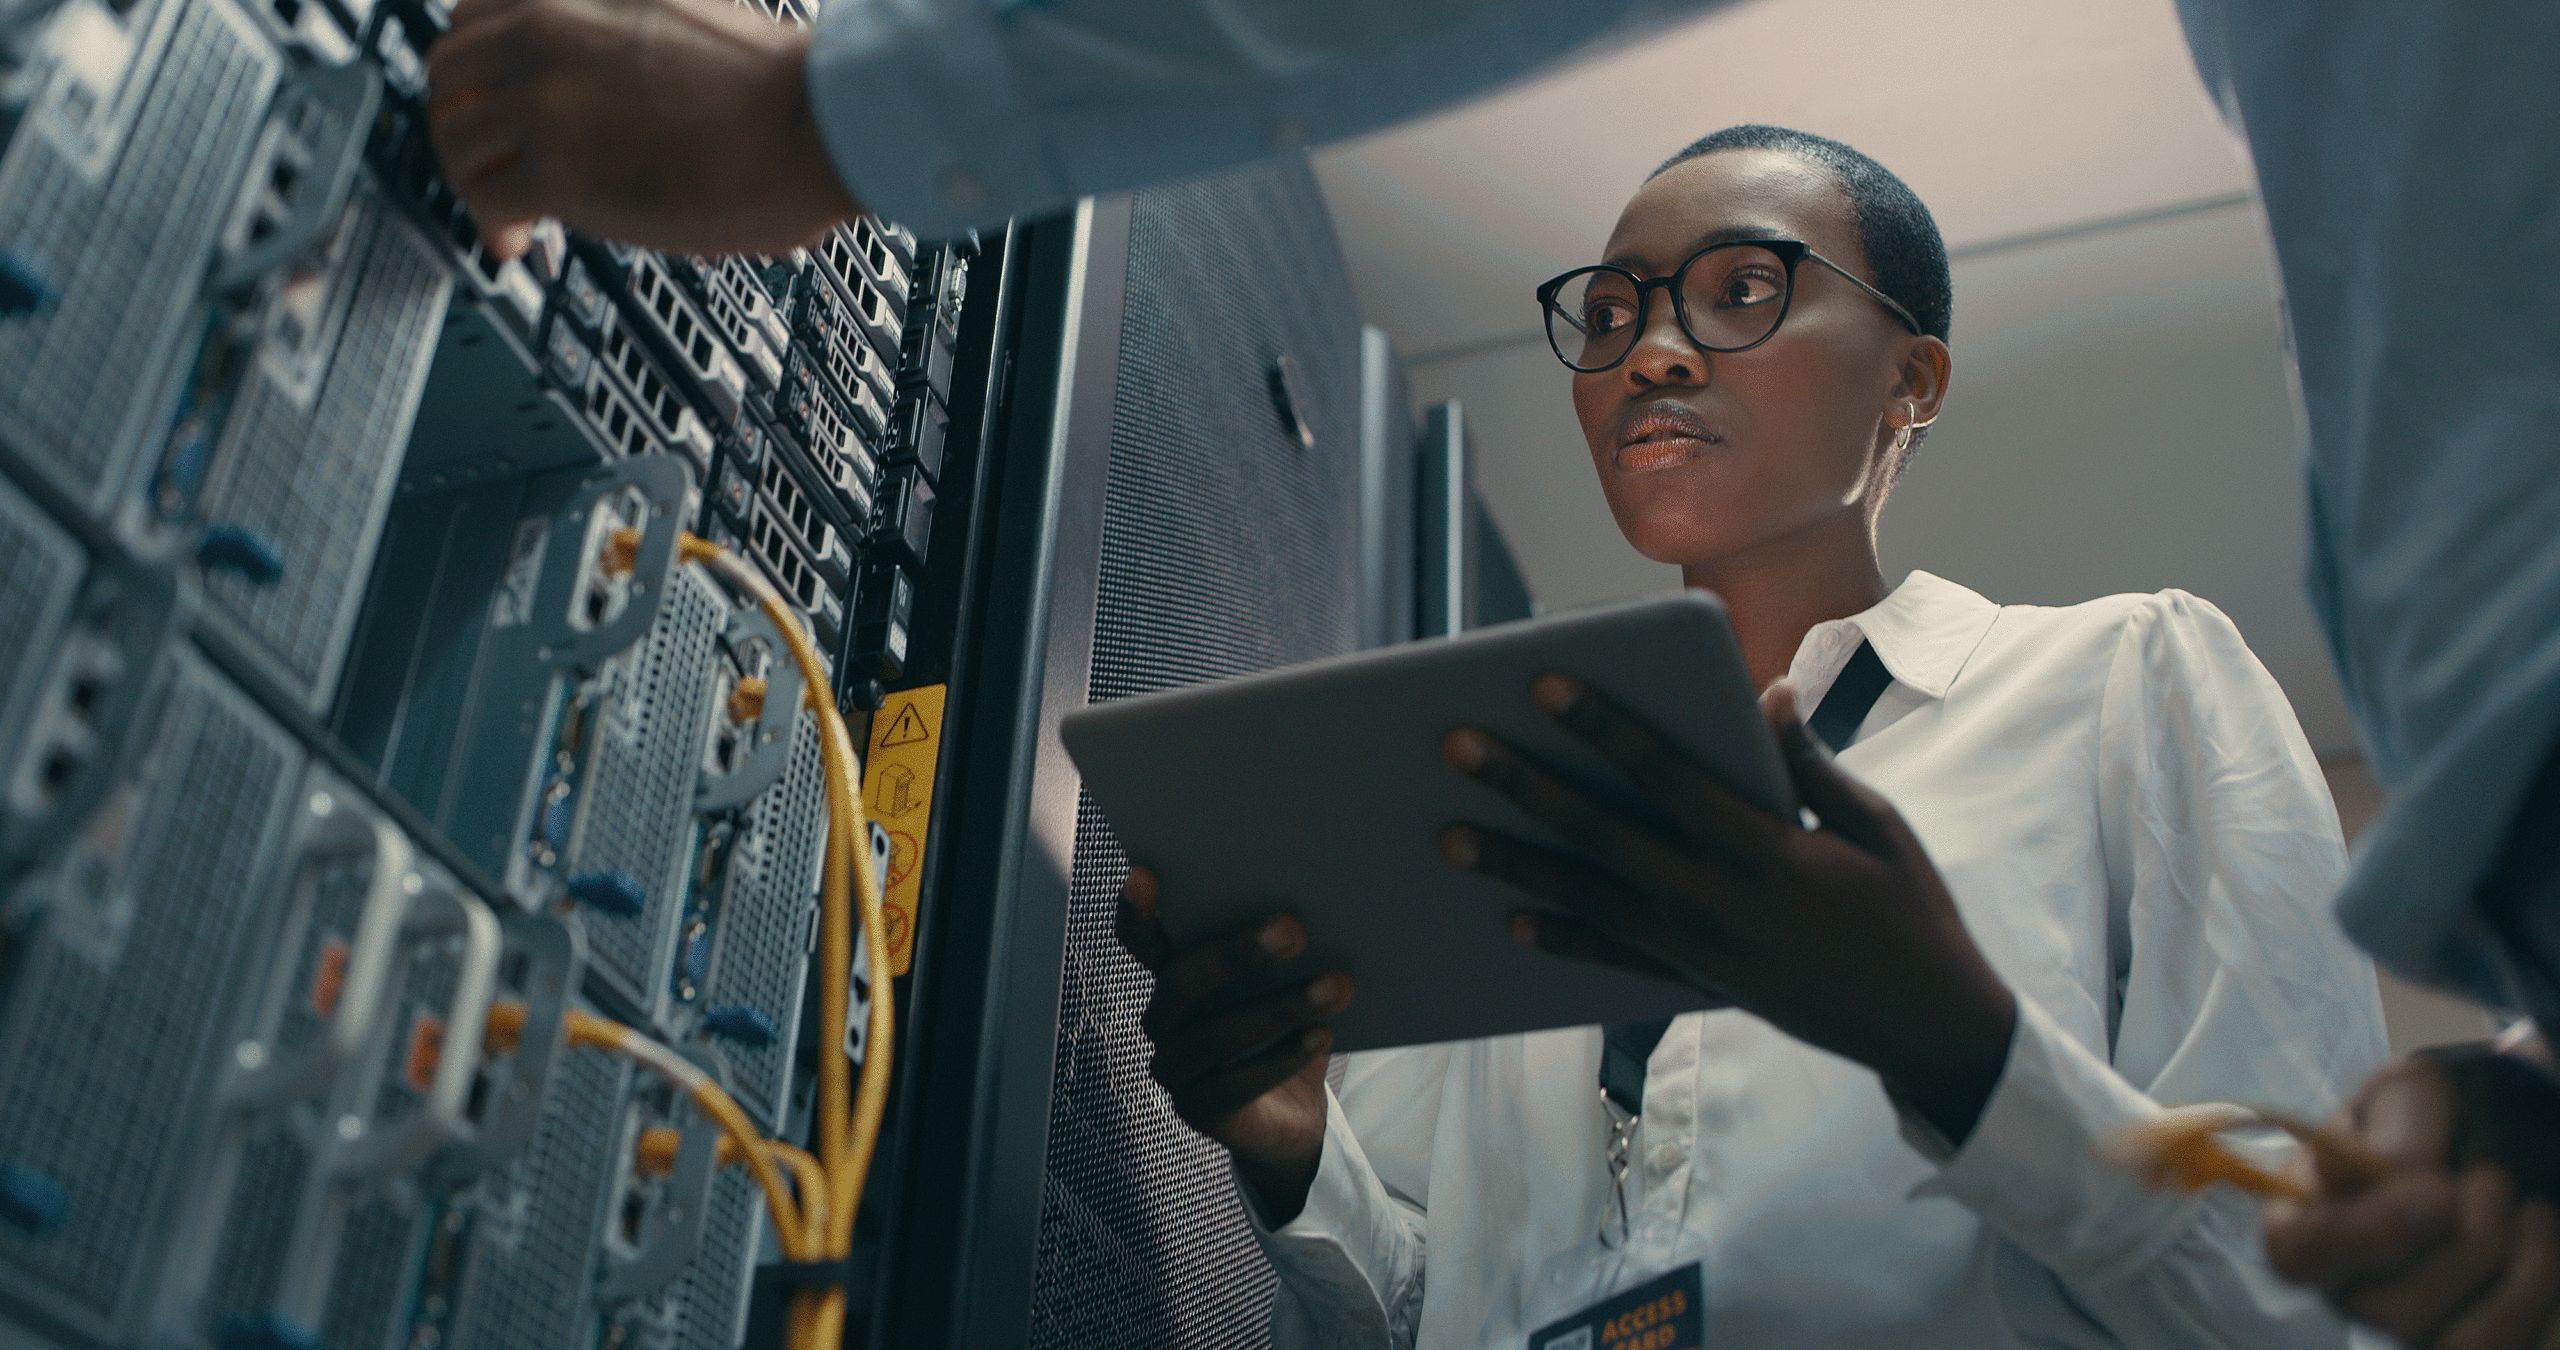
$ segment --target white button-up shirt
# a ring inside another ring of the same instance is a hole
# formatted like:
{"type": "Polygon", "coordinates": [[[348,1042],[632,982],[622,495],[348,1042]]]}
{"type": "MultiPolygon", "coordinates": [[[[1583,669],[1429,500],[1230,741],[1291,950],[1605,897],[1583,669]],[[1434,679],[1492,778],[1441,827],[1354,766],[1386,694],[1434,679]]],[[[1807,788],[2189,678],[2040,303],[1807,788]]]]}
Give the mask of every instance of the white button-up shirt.
{"type": "MultiPolygon", "coordinates": [[[[2327,912],[2345,860],[2326,786],[2282,695],[2221,612],[2178,590],[2056,608],[1997,606],[1958,585],[1917,572],[1873,610],[1811,630],[1789,672],[1811,708],[1864,638],[1894,677],[1839,762],[1892,800],[1928,848],[1975,939],[2018,996],[2018,1025],[2004,1072],[1964,1147],[1950,1152],[1917,1118],[1900,1118],[1872,1074],[1734,1010],[1679,1017],[1654,1051],[1625,1179],[1630,1239],[1703,1259],[1708,1344],[1719,1347],[2336,1346],[2349,1340],[2340,1322],[2263,1267],[2253,1201],[2225,1190],[2201,1198],[2153,1192],[2105,1155],[2109,1139],[2168,1104],[2229,1100],[2320,1115],[2384,1058],[2376,985],[2327,912]]],[[[1345,1056],[1316,1180],[1301,1215],[1258,1236],[1281,1275],[1274,1339],[1283,1346],[1517,1346],[1542,1314],[1534,1283],[1591,1241],[1609,1189],[1596,1027],[1345,1056]]]]}

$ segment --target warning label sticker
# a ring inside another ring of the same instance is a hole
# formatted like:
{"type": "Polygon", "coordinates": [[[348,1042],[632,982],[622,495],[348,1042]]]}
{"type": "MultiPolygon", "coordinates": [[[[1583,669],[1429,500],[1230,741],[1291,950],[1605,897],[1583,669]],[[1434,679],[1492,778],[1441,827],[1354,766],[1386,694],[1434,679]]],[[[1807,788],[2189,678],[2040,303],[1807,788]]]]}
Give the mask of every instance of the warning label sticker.
{"type": "Polygon", "coordinates": [[[870,742],[863,767],[865,813],[887,828],[892,848],[883,877],[889,965],[893,974],[906,974],[911,967],[921,878],[918,864],[929,832],[947,685],[936,685],[894,693],[871,719],[870,742]]]}

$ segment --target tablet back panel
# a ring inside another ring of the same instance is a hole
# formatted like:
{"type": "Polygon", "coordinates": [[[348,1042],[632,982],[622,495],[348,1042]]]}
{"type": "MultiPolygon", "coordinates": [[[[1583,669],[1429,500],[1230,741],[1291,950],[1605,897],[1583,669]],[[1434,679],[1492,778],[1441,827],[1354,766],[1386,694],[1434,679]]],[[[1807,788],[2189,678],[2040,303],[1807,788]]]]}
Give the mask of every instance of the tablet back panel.
{"type": "Polygon", "coordinates": [[[1159,874],[1163,920],[1185,945],[1288,909],[1307,921],[1312,950],[1283,973],[1299,979],[1329,965],[1350,973],[1358,995],[1333,1025],[1338,1047],[1357,1050],[1655,1016],[1705,1006],[1697,995],[1658,982],[1523,950],[1507,938],[1506,916],[1532,901],[1523,892],[1443,863],[1437,842],[1446,825],[1467,821],[1560,844],[1498,794],[1446,768],[1437,751],[1443,735],[1460,724],[1483,725],[1606,796],[1633,803],[1603,760],[1532,707],[1527,688],[1542,670],[1565,669],[1602,688],[1663,731],[1748,799],[1773,812],[1793,812],[1793,799],[1718,601],[1698,591],[1577,615],[1505,626],[1090,710],[1066,719],[1061,735],[1126,848],[1159,874]]]}

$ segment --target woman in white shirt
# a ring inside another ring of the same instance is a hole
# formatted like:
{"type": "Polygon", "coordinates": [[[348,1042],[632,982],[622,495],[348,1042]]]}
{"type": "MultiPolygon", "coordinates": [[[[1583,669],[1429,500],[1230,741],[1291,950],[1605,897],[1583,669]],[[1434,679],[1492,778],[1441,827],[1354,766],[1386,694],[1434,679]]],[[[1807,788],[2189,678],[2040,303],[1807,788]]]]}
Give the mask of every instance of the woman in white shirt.
{"type": "Polygon", "coordinates": [[[2338,1346],[2345,1328],[2265,1270],[2250,1201],[2155,1194],[2104,1156],[2105,1141],[2168,1104],[2226,1099],[2322,1113],[2384,1053],[2374,982],[2325,912],[2345,861],[2326,789],[2283,697],[2218,610],[2177,590],[2052,609],[2000,605],[1922,572],[1889,589],[1875,558],[1877,513],[1948,387],[1949,280],[1936,226],[1900,180],[1844,145],[1770,127],[1737,127],[1690,146],[1629,201],[1603,256],[1539,290],[1605,495],[1631,544],[1723,598],[1771,715],[1816,829],[1745,806],[1592,691],[1552,675],[1534,690],[1539,703],[1621,765],[1677,828],[1668,835],[1603,809],[1482,733],[1462,729],[1444,747],[1453,766],[1516,798],[1592,861],[1465,826],[1443,839],[1451,862],[1504,877],[1551,907],[1513,916],[1520,940],[1693,983],[1738,1006],[1676,1019],[1643,1059],[1633,1120],[1599,1094],[1605,1040],[1597,1027],[1344,1057],[1329,1088],[1324,1019],[1354,995],[1339,974],[1214,1014],[1204,999],[1304,945],[1294,919],[1176,953],[1153,921],[1153,880],[1136,873],[1121,911],[1122,941],[1159,976],[1145,1024],[1177,1111],[1230,1149],[1263,1245],[1281,1276],[1274,1340],[1283,1345],[1502,1346],[1654,1270],[1697,1268],[1709,1346],[2338,1346]],[[1816,715],[1843,747],[1836,767],[1794,714],[1823,704],[1835,684],[1881,686],[1868,709],[1816,715]]]}

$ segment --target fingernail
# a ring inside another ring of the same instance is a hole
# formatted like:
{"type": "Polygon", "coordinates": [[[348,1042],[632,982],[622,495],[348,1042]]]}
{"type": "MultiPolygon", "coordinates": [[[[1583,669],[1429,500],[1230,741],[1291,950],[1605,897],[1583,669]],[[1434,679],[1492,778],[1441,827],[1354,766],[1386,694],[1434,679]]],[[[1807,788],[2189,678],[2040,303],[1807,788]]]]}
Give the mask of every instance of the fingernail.
{"type": "Polygon", "coordinates": [[[1445,862],[1457,868],[1472,869],[1478,865],[1480,855],[1478,841],[1473,831],[1463,827],[1455,827],[1445,831],[1442,837],[1442,850],[1445,862]]]}
{"type": "Polygon", "coordinates": [[[1572,710],[1578,700],[1578,692],[1572,680],[1560,674],[1550,673],[1537,678],[1532,687],[1532,698],[1540,708],[1551,716],[1564,714],[1572,710]]]}
{"type": "Polygon", "coordinates": [[[1471,772],[1482,767],[1489,753],[1489,747],[1482,733],[1471,728],[1463,728],[1445,736],[1442,749],[1445,761],[1458,770],[1471,772]]]}
{"type": "Polygon", "coordinates": [[[1291,954],[1297,944],[1296,926],[1286,918],[1275,918],[1262,928],[1257,937],[1258,944],[1265,953],[1274,956],[1285,956],[1291,954]]]}
{"type": "Polygon", "coordinates": [[[1340,994],[1340,981],[1329,975],[1317,978],[1306,987],[1305,998],[1310,1005],[1318,1007],[1330,1006],[1340,994]]]}
{"type": "Polygon", "coordinates": [[[1512,939],[1521,946],[1532,947],[1536,946],[1537,934],[1537,926],[1535,921],[1527,915],[1515,915],[1509,921],[1508,930],[1512,939]]]}

